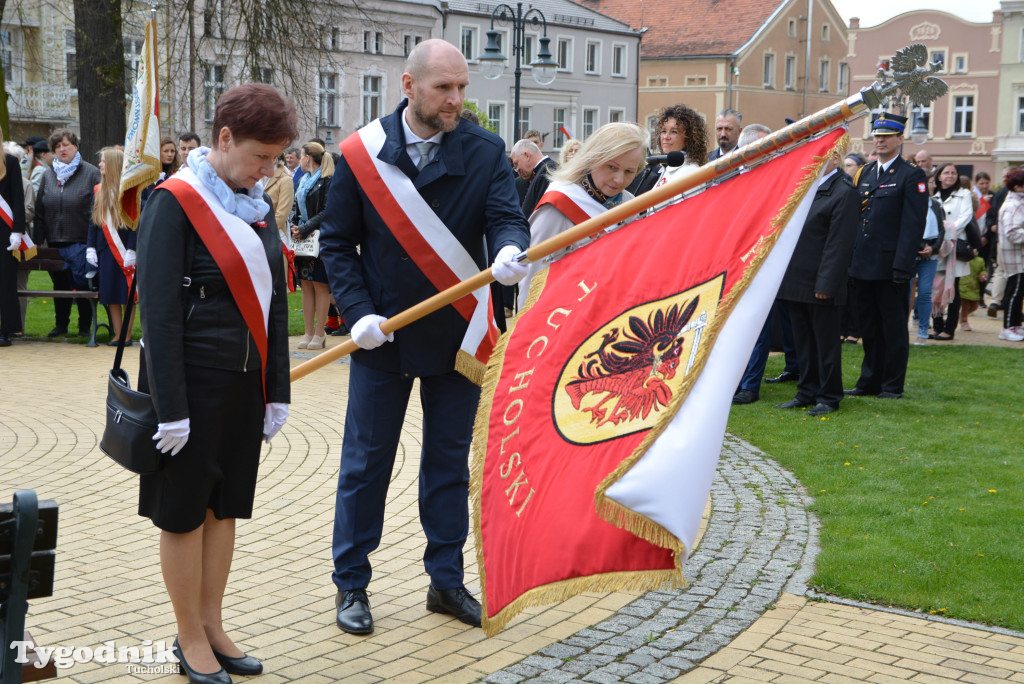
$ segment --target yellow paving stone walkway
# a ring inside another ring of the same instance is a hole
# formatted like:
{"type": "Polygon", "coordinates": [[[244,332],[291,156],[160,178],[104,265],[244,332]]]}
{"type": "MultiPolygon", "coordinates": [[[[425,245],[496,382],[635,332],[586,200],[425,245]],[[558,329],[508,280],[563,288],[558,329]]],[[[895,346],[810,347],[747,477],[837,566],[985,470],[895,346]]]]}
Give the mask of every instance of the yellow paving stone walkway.
{"type": "Polygon", "coordinates": [[[980,629],[903,614],[841,604],[815,601],[785,593],[773,608],[725,648],[704,661],[701,667],[674,680],[679,684],[701,684],[713,682],[784,682],[795,684],[806,682],[846,683],[907,681],[928,684],[942,682],[969,682],[973,684],[1004,682],[1024,682],[1024,636],[980,629]]]}
{"type": "MultiPolygon", "coordinates": [[[[335,627],[330,547],[337,472],[349,366],[339,362],[294,385],[290,421],[263,454],[253,520],[240,522],[233,567],[225,603],[225,623],[241,647],[264,661],[267,673],[253,680],[265,684],[281,682],[474,682],[606,618],[638,596],[630,593],[586,594],[560,604],[530,610],[495,638],[423,608],[428,579],[422,568],[423,537],[417,515],[417,479],[421,411],[414,393],[392,478],[382,547],[371,556],[375,575],[369,587],[377,631],[369,637],[347,636],[335,627]]],[[[156,528],[136,515],[137,479],[108,460],[96,447],[102,430],[106,377],[115,350],[67,344],[19,341],[0,352],[0,498],[8,502],[12,491],[26,487],[61,504],[54,597],[31,601],[27,625],[41,645],[97,648],[109,640],[120,646],[140,646],[175,638],[174,619],[159,572],[156,528]]],[[[892,681],[1024,682],[1024,638],[787,596],[730,644],[678,681],[892,681]]],[[[60,680],[76,682],[183,682],[178,674],[129,673],[125,665],[85,662],[59,670],[60,680]]],[[[470,539],[467,549],[467,586],[477,595],[480,588],[470,539]]],[[[133,379],[138,364],[137,346],[125,355],[133,379]]]]}

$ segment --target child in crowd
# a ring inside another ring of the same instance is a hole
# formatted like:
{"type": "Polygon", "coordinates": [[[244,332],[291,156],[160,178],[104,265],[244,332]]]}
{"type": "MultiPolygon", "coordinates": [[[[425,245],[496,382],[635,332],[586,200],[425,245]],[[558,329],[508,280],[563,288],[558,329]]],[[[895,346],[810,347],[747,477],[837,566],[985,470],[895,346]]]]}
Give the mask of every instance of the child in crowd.
{"type": "Polygon", "coordinates": [[[962,302],[960,313],[960,328],[965,331],[971,331],[972,329],[968,321],[968,316],[978,309],[982,291],[988,278],[986,265],[984,259],[980,256],[976,256],[969,263],[971,270],[969,275],[960,278],[959,289],[962,302]]]}

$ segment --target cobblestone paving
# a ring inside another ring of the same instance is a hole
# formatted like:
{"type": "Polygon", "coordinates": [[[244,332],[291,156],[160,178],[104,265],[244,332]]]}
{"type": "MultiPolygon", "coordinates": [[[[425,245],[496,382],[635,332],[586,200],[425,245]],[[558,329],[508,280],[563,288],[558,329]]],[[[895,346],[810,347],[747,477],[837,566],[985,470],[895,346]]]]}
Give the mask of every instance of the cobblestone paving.
{"type": "Polygon", "coordinates": [[[580,680],[599,683],[661,684],[691,670],[734,639],[773,606],[789,581],[800,580],[796,569],[813,561],[813,523],[806,510],[809,500],[793,477],[762,453],[738,439],[727,438],[712,491],[712,514],[700,543],[683,568],[690,585],[682,591],[649,592],[619,610],[615,615],[485,678],[495,684],[516,684],[520,682],[563,682],[580,680]]]}
{"type": "MultiPolygon", "coordinates": [[[[334,624],[330,537],[349,365],[338,362],[294,386],[290,421],[263,453],[253,519],[240,524],[224,611],[225,623],[242,648],[266,663],[258,684],[364,683],[569,681],[614,682],[787,682],[1024,682],[1024,635],[852,606],[807,601],[803,596],[815,551],[814,527],[805,509],[809,502],[790,475],[739,440],[728,439],[713,494],[713,509],[702,541],[685,568],[691,586],[677,593],[585,593],[561,603],[529,609],[495,637],[423,608],[428,580],[422,569],[423,537],[416,508],[421,409],[414,392],[388,493],[383,544],[371,557],[375,574],[369,588],[377,630],[366,638],[343,634],[334,624]]],[[[175,624],[159,570],[155,528],[136,514],[137,480],[97,451],[106,378],[114,350],[53,343],[19,342],[0,353],[0,497],[8,501],[12,490],[29,487],[61,504],[54,596],[31,601],[27,625],[41,645],[96,648],[110,639],[122,647],[174,639],[175,624]]],[[[180,684],[181,675],[128,670],[125,665],[85,662],[59,670],[61,681],[180,684]]],[[[476,566],[466,567],[466,586],[479,594],[476,566]]],[[[126,366],[135,378],[138,354],[130,351],[126,366]]],[[[314,354],[293,349],[294,363],[314,354]]]]}

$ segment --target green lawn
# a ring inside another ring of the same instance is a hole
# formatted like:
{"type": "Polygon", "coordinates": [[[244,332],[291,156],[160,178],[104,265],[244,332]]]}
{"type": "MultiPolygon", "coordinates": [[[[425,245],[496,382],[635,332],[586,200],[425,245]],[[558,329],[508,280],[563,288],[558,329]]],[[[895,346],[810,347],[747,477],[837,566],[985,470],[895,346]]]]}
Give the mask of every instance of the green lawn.
{"type": "MultiPolygon", "coordinates": [[[[1019,586],[1024,560],[1024,402],[1020,386],[1024,375],[1024,351],[1017,349],[936,345],[911,349],[906,395],[899,401],[852,397],[843,401],[840,411],[814,420],[801,411],[776,409],[772,406],[795,396],[795,384],[763,385],[759,403],[733,407],[728,430],[756,445],[795,474],[815,500],[812,510],[821,519],[821,550],[811,584],[820,591],[855,599],[913,609],[1024,630],[1024,597],[1019,586]]],[[[863,348],[844,344],[844,386],[852,387],[858,374],[863,348]]],[[[768,363],[767,378],[781,372],[783,359],[774,356],[768,363]]]]}
{"type": "MultiPolygon", "coordinates": [[[[25,335],[26,339],[41,340],[48,340],[47,334],[55,325],[53,306],[53,300],[48,298],[32,298],[29,303],[26,313],[25,335]]],[[[301,335],[303,331],[301,304],[301,292],[297,291],[293,294],[289,294],[289,335],[301,335]]],[[[28,290],[48,290],[54,288],[46,272],[31,272],[29,276],[28,290]]],[[[73,304],[69,329],[72,336],[67,338],[57,338],[54,342],[67,342],[85,344],[89,338],[73,336],[77,328],[77,309],[73,304]]],[[[138,317],[136,317],[133,333],[133,340],[141,338],[141,329],[138,317]]],[[[97,335],[97,341],[102,344],[108,340],[107,332],[101,328],[97,335]]],[[[101,307],[97,307],[101,323],[107,323],[107,318],[101,307]]]]}

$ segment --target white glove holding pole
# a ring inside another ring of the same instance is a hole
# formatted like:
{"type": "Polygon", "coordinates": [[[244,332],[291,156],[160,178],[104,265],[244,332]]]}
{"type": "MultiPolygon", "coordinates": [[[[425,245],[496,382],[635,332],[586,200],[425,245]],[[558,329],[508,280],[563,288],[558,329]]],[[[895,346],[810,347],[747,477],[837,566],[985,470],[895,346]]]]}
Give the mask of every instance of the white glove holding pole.
{"type": "Polygon", "coordinates": [[[156,448],[162,453],[168,453],[172,456],[176,455],[185,445],[188,440],[190,429],[190,420],[187,418],[181,420],[168,423],[158,423],[158,429],[153,438],[157,443],[156,448]]]}
{"type": "Polygon", "coordinates": [[[98,255],[96,249],[92,247],[88,247],[86,251],[86,260],[90,265],[94,267],[98,266],[98,255]]]}
{"type": "Polygon", "coordinates": [[[508,286],[514,285],[526,277],[528,270],[528,264],[517,262],[516,257],[520,252],[519,248],[513,245],[507,245],[499,250],[492,265],[491,271],[494,278],[503,285],[508,286]]]}
{"type": "Polygon", "coordinates": [[[265,416],[263,431],[263,436],[268,445],[271,440],[284,425],[289,415],[289,408],[288,404],[282,403],[266,403],[265,416]]]}
{"type": "Polygon", "coordinates": [[[134,268],[136,265],[136,251],[128,249],[126,252],[124,260],[124,268],[134,268]]]}
{"type": "Polygon", "coordinates": [[[385,317],[370,314],[362,317],[351,327],[351,337],[360,349],[367,350],[376,349],[385,343],[394,341],[394,333],[385,334],[380,328],[380,324],[386,321],[385,317]]]}
{"type": "Polygon", "coordinates": [[[19,249],[22,243],[22,233],[11,232],[9,246],[6,251],[16,252],[19,249]]]}

